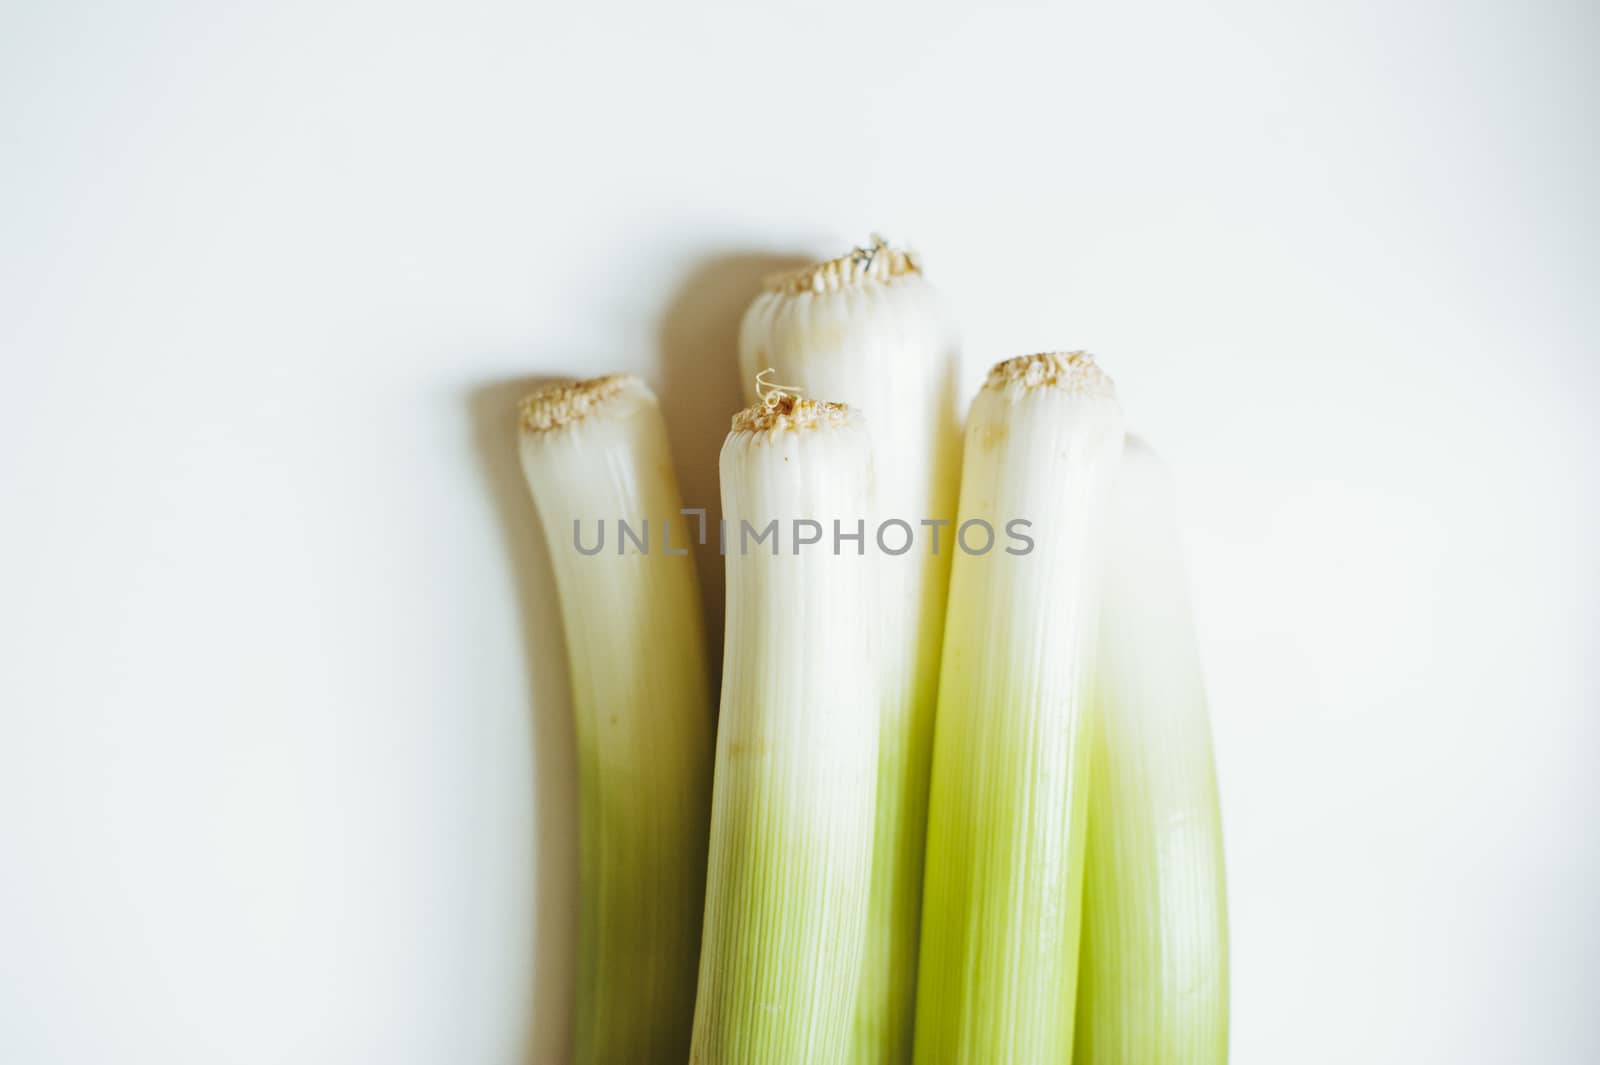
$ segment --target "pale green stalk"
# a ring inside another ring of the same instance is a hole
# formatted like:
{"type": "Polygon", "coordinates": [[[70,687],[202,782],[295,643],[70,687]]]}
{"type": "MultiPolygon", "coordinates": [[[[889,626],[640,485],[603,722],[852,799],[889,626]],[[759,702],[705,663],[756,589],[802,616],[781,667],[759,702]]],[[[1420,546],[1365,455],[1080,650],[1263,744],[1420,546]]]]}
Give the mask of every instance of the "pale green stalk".
{"type": "MultiPolygon", "coordinates": [[[[996,530],[997,542],[986,554],[957,553],[951,583],[932,772],[915,1053],[920,1065],[1054,1065],[1071,1059],[1082,879],[1098,581],[1109,491],[1123,443],[1122,421],[1111,383],[1085,354],[1028,356],[996,365],[972,407],[967,427],[960,510],[961,524],[983,519],[996,530]],[[1004,533],[1013,520],[1027,521],[1032,550],[1004,533]]],[[[969,544],[981,549],[982,533],[973,525],[969,544]]]]}
{"type": "Polygon", "coordinates": [[[1098,710],[1093,754],[1075,1062],[1079,1065],[1223,1065],[1228,1053],[1228,942],[1220,815],[1201,665],[1189,603],[1170,476],[1159,459],[1141,440],[1128,438],[1114,499],[1114,532],[1103,592],[1098,710]]]}
{"type": "MultiPolygon", "coordinates": [[[[850,1055],[840,1060],[855,1065],[906,1065],[911,1057],[929,771],[950,560],[950,527],[943,528],[941,553],[931,551],[932,531],[921,522],[954,519],[958,492],[961,442],[957,400],[959,340],[949,309],[910,255],[876,241],[872,247],[772,279],[743,317],[739,364],[752,401],[757,374],[771,367],[774,381],[798,387],[807,395],[838,399],[863,412],[870,427],[879,482],[877,518],[906,521],[916,541],[903,555],[891,556],[869,542],[882,592],[874,605],[881,725],[871,911],[850,1055]]],[[[900,551],[905,533],[893,528],[885,533],[888,550],[900,551]]]]}
{"type": "Polygon", "coordinates": [[[869,654],[873,599],[866,564],[849,542],[836,555],[832,540],[835,520],[851,533],[872,502],[869,440],[852,411],[781,395],[736,417],[721,454],[722,502],[726,524],[727,621],[703,940],[692,1054],[695,1065],[837,1065],[845,1058],[859,977],[868,909],[878,728],[869,654]],[[825,534],[822,544],[798,545],[794,520],[816,521],[825,534]],[[759,534],[775,519],[777,540],[747,544],[743,523],[759,534]]]}
{"type": "Polygon", "coordinates": [[[549,543],[566,633],[576,724],[580,836],[579,952],[575,1058],[576,1065],[679,1065],[688,1054],[700,933],[711,787],[712,713],[698,589],[691,557],[676,553],[690,544],[657,400],[637,377],[614,376],[541,390],[524,401],[520,435],[523,466],[549,543]],[[648,525],[648,554],[617,536],[619,519],[637,533],[648,525]],[[593,548],[601,525],[607,538],[598,554],[586,555],[577,547],[593,548]]]}

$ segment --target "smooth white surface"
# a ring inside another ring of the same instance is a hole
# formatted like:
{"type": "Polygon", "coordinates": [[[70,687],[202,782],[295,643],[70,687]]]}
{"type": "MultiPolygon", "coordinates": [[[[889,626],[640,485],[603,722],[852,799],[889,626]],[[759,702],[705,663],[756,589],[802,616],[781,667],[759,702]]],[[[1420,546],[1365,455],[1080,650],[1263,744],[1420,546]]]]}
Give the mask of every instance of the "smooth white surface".
{"type": "Polygon", "coordinates": [[[655,5],[27,3],[0,10],[0,1060],[7,1062],[559,1063],[567,1037],[572,835],[564,669],[543,548],[516,473],[510,406],[530,376],[636,369],[661,388],[688,494],[714,501],[714,454],[740,389],[732,374],[737,316],[773,260],[839,249],[876,229],[914,242],[962,312],[971,378],[997,357],[1059,346],[1092,348],[1120,383],[1130,419],[1171,459],[1179,479],[1213,702],[1230,866],[1236,1063],[1599,1061],[1600,894],[1597,441],[1597,11],[1590,3],[1104,4],[1064,7],[655,5]]]}

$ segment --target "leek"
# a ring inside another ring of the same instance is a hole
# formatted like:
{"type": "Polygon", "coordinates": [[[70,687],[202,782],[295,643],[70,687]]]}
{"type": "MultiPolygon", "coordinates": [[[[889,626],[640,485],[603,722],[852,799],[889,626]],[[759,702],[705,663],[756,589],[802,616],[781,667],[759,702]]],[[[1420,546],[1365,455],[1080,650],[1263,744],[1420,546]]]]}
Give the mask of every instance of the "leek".
{"type": "Polygon", "coordinates": [[[948,522],[954,517],[960,472],[960,426],[957,407],[959,342],[952,316],[914,258],[876,238],[869,248],[772,279],[744,315],[740,337],[740,366],[745,381],[753,382],[765,367],[808,394],[836,398],[865,413],[873,439],[880,516],[907,522],[906,532],[886,530],[886,546],[896,552],[910,531],[923,540],[896,558],[879,550],[878,667],[881,723],[871,911],[850,1057],[856,1065],[906,1065],[911,1055],[929,769],[950,558],[948,526],[937,554],[922,522],[948,522]]]}
{"type": "Polygon", "coordinates": [[[996,365],[973,404],[966,431],[957,537],[967,530],[971,552],[984,549],[984,529],[1023,529],[1033,548],[990,545],[986,552],[956,554],[949,598],[930,792],[915,1060],[926,1065],[1002,1065],[1070,1060],[1082,886],[1098,582],[1108,498],[1123,443],[1123,426],[1112,383],[1084,353],[1025,356],[996,365]]]}
{"type": "Polygon", "coordinates": [[[1228,1050],[1227,928],[1219,806],[1197,642],[1189,607],[1170,478],[1160,460],[1142,441],[1129,437],[1114,497],[1113,537],[1103,590],[1098,711],[1093,745],[1075,1062],[1085,1065],[1222,1065],[1228,1050]]]}
{"type": "Polygon", "coordinates": [[[870,664],[871,592],[854,539],[871,501],[870,443],[857,415],[843,407],[777,393],[737,416],[720,455],[727,581],[725,648],[702,949],[691,1061],[700,1065],[838,1065],[846,1051],[867,921],[878,730],[870,664]]]}
{"type": "Polygon", "coordinates": [[[657,399],[641,381],[627,374],[541,389],[523,402],[520,438],[524,471],[550,545],[571,667],[579,774],[580,900],[575,1062],[581,1065],[634,1065],[682,1062],[689,1048],[702,907],[711,779],[712,719],[702,621],[693,560],[679,551],[690,543],[657,399]],[[658,539],[644,550],[617,531],[616,542],[586,553],[617,522],[658,539]]]}

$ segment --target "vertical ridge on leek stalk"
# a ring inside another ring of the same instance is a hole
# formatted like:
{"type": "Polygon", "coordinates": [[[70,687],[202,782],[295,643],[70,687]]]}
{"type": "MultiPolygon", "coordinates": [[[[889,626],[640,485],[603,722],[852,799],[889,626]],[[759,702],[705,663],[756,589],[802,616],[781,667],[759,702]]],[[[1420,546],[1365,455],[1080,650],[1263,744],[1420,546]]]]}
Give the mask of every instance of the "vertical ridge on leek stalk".
{"type": "Polygon", "coordinates": [[[1129,437],[1114,494],[1112,539],[1103,591],[1099,690],[1092,761],[1075,1061],[1081,1065],[1223,1065],[1228,1053],[1228,981],[1227,926],[1220,815],[1202,673],[1189,603],[1170,476],[1145,442],[1129,437]]]}
{"type": "Polygon", "coordinates": [[[1034,549],[995,547],[983,554],[957,553],[951,580],[932,768],[914,1059],[922,1065],[991,1065],[1069,1061],[1071,1053],[1082,879],[1098,580],[1109,492],[1123,443],[1122,420],[1112,384],[1086,354],[1029,355],[996,365],[972,406],[967,424],[958,531],[980,520],[997,530],[1021,520],[1034,549]]]}
{"type": "Polygon", "coordinates": [[[712,720],[701,611],[692,558],[675,552],[691,543],[656,399],[642,381],[628,374],[541,389],[523,401],[519,443],[524,471],[550,545],[570,661],[578,754],[580,847],[579,959],[575,1058],[576,1065],[650,1065],[682,1062],[689,1049],[701,919],[711,783],[712,720]],[[656,533],[646,553],[618,542],[590,555],[577,550],[579,525],[587,549],[597,526],[615,528],[618,521],[656,533]],[[660,538],[670,528],[671,553],[660,538]]]}
{"type": "Polygon", "coordinates": [[[954,518],[960,471],[960,426],[957,407],[959,341],[951,314],[914,257],[875,238],[871,247],[774,278],[747,311],[740,330],[740,367],[747,386],[767,367],[808,394],[841,400],[866,414],[878,472],[878,515],[905,521],[920,540],[899,558],[881,554],[877,560],[881,726],[871,915],[850,1055],[839,1060],[856,1065],[906,1065],[911,1057],[929,771],[951,550],[932,553],[919,522],[954,518]]]}
{"type": "Polygon", "coordinates": [[[870,442],[854,411],[774,392],[764,402],[736,416],[720,457],[727,580],[725,651],[702,946],[691,1062],[697,1065],[836,1065],[846,1054],[867,920],[878,732],[868,644],[873,620],[866,564],[849,543],[800,544],[795,521],[813,521],[831,537],[838,523],[851,533],[871,503],[870,442]],[[775,519],[777,539],[750,544],[745,523],[758,535],[775,519]]]}

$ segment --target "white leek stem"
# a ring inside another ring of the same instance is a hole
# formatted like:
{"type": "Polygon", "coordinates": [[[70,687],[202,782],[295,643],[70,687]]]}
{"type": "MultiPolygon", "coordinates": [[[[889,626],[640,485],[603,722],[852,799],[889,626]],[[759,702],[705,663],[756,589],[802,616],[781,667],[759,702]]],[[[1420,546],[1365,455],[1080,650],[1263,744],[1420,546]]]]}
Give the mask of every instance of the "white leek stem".
{"type": "MultiPolygon", "coordinates": [[[[879,554],[878,659],[881,725],[871,916],[850,1056],[851,1065],[906,1065],[911,1056],[929,770],[953,529],[944,526],[938,555],[930,550],[932,531],[921,521],[950,521],[955,516],[960,470],[960,426],[957,408],[959,341],[950,313],[911,255],[877,242],[872,247],[773,279],[745,314],[740,337],[740,367],[748,390],[769,366],[776,382],[797,386],[808,395],[841,400],[864,414],[871,431],[878,482],[879,518],[904,520],[917,538],[911,549],[898,557],[879,554]]],[[[901,533],[890,531],[889,547],[898,550],[901,533]]]]}
{"type": "Polygon", "coordinates": [[[1100,661],[1102,666],[1093,754],[1075,1061],[1082,1065],[1223,1065],[1228,1051],[1227,926],[1220,815],[1202,673],[1189,605],[1170,476],[1157,456],[1140,439],[1129,437],[1115,493],[1113,536],[1103,593],[1100,661]]]}
{"type": "MultiPolygon", "coordinates": [[[[1013,520],[1027,520],[1031,552],[1000,537],[986,554],[957,553],[952,577],[932,772],[915,1053],[922,1065],[989,1065],[1064,1062],[1070,1060],[1080,917],[1098,581],[1108,497],[1124,437],[1112,384],[1085,354],[1027,356],[997,365],[973,405],[967,428],[960,511],[961,524],[982,519],[999,533],[1013,520]]],[[[984,534],[974,525],[968,542],[981,548],[984,534]]]]}
{"type": "Polygon", "coordinates": [[[683,1062],[689,1046],[700,931],[711,783],[712,721],[701,611],[692,557],[675,553],[691,544],[656,397],[636,377],[618,375],[536,392],[523,403],[520,455],[548,540],[561,604],[571,669],[578,753],[581,856],[576,1051],[577,1065],[645,1065],[683,1062]],[[615,532],[619,520],[654,534],[646,554],[619,536],[591,557],[577,547],[592,548],[601,527],[615,532]]]}
{"type": "Polygon", "coordinates": [[[872,501],[869,440],[852,411],[781,395],[738,416],[721,452],[722,503],[726,524],[727,623],[703,940],[691,1062],[697,1065],[833,1065],[844,1060],[866,929],[877,750],[876,706],[867,645],[873,621],[865,561],[849,542],[833,552],[834,521],[851,535],[872,501]],[[794,520],[815,520],[824,531],[823,543],[795,547],[794,520]],[[778,554],[766,543],[745,545],[743,522],[759,533],[776,518],[778,554]]]}

